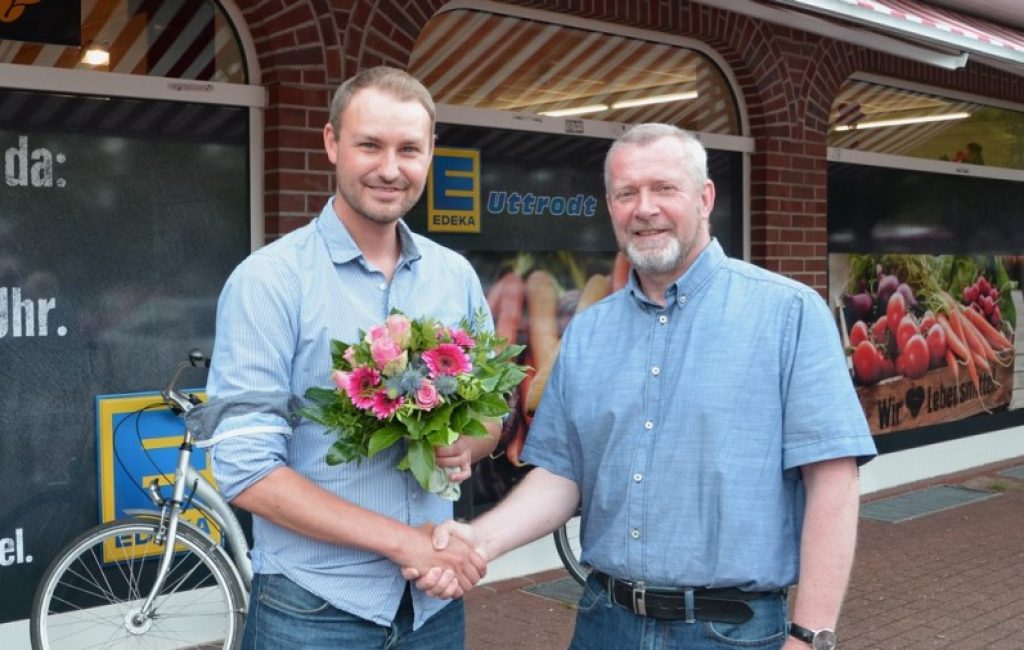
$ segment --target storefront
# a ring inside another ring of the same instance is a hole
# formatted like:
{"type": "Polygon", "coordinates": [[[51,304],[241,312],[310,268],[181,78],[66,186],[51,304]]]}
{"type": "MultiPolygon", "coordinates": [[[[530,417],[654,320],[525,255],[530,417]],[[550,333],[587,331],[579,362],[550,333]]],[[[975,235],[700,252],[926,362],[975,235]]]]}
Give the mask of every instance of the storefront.
{"type": "MultiPolygon", "coordinates": [[[[911,0],[816,0],[595,3],[410,2],[252,3],[176,0],[152,5],[134,0],[40,1],[0,17],[0,140],[6,181],[0,190],[0,352],[5,370],[0,433],[0,645],[21,648],[31,592],[57,547],[88,526],[129,506],[143,476],[153,475],[127,407],[159,389],[171,366],[192,347],[210,349],[214,300],[226,275],[248,251],[301,225],[318,212],[334,185],[320,139],[332,90],[357,69],[386,62],[409,70],[430,88],[438,103],[438,148],[430,188],[407,220],[413,228],[467,254],[496,306],[504,285],[541,276],[554,295],[555,313],[537,315],[524,298],[508,333],[529,345],[529,317],[555,318],[563,329],[594,282],[617,287],[615,252],[604,201],[600,167],[608,144],[629,122],[668,121],[697,133],[708,148],[718,198],[711,229],[729,253],[814,286],[835,307],[838,334],[855,350],[864,329],[878,357],[850,359],[851,370],[883,456],[865,467],[861,481],[868,492],[1024,453],[1024,369],[1019,332],[1024,172],[1024,26],[973,18],[911,0]],[[898,323],[878,325],[893,293],[901,293],[908,312],[927,353],[934,313],[947,293],[962,311],[974,307],[1002,338],[974,353],[907,361],[898,323]],[[87,50],[108,56],[87,64],[87,50]]],[[[496,459],[482,463],[460,511],[470,515],[496,502],[527,469],[510,462],[527,434],[532,396],[522,391],[496,459]]],[[[558,563],[548,546],[508,556],[490,578],[526,573],[558,563]]],[[[148,447],[160,466],[160,434],[148,447]]]]}

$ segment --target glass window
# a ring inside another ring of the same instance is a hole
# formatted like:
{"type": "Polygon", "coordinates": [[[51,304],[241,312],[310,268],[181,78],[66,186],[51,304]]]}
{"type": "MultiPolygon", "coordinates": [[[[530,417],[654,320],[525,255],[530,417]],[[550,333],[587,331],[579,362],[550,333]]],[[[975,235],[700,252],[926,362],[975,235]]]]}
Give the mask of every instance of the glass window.
{"type": "Polygon", "coordinates": [[[845,82],[831,110],[828,145],[833,147],[935,160],[1019,169],[1024,169],[1024,113],[981,103],[892,87],[856,79],[845,82]]]}
{"type": "Polygon", "coordinates": [[[703,53],[673,45],[477,11],[459,9],[437,15],[428,22],[415,44],[409,70],[425,83],[438,103],[486,109],[566,116],[575,114],[588,119],[625,123],[666,122],[697,132],[737,135],[741,132],[736,103],[728,84],[718,67],[703,53]]]}
{"type": "Polygon", "coordinates": [[[83,0],[81,12],[81,47],[0,40],[0,62],[53,68],[91,70],[127,74],[230,83],[247,83],[247,73],[241,46],[229,20],[217,3],[207,0],[167,0],[160,2],[143,2],[139,0],[83,0]]]}

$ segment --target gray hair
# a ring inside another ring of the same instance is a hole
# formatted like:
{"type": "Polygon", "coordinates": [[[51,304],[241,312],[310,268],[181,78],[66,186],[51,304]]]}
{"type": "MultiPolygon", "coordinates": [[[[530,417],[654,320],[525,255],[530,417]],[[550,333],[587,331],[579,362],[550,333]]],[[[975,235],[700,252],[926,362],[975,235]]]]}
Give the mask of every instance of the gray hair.
{"type": "Polygon", "coordinates": [[[604,178],[606,193],[610,193],[610,159],[617,150],[626,145],[634,145],[643,146],[651,144],[664,138],[675,138],[682,144],[689,160],[689,175],[698,187],[703,186],[704,182],[708,179],[706,150],[699,140],[691,133],[672,125],[660,123],[644,123],[631,126],[615,140],[606,154],[604,165],[604,178]]]}
{"type": "Polygon", "coordinates": [[[360,71],[354,76],[342,83],[336,91],[330,104],[329,119],[336,138],[340,136],[341,124],[341,115],[350,103],[354,95],[362,89],[373,88],[388,94],[402,101],[417,101],[424,107],[430,118],[432,132],[436,119],[436,111],[434,102],[427,88],[417,79],[405,71],[387,66],[375,66],[360,71]]]}

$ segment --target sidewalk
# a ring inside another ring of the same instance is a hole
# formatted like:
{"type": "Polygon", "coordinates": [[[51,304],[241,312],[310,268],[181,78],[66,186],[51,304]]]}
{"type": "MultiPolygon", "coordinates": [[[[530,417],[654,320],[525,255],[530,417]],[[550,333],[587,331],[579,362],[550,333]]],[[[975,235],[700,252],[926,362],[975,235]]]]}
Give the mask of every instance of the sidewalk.
{"type": "MultiPolygon", "coordinates": [[[[895,523],[861,518],[856,562],[837,632],[842,650],[920,650],[940,648],[962,650],[1024,650],[1024,480],[999,473],[1024,465],[1024,458],[1020,458],[867,496],[861,506],[871,506],[874,511],[892,497],[906,495],[913,500],[925,488],[944,485],[985,491],[995,496],[895,523]]],[[[575,614],[573,604],[523,591],[531,586],[552,584],[568,575],[561,569],[478,587],[465,597],[468,650],[563,650],[569,645],[575,614]]]]}

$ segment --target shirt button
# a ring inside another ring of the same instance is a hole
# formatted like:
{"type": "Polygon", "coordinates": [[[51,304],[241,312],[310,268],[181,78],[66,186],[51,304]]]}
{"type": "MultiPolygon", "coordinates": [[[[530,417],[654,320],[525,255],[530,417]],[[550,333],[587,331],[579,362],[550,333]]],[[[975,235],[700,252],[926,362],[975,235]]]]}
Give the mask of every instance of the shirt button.
{"type": "Polygon", "coordinates": [[[656,366],[651,369],[651,371],[654,376],[658,376],[660,373],[660,368],[656,366]]]}
{"type": "Polygon", "coordinates": [[[681,305],[685,304],[687,299],[685,295],[683,296],[679,296],[678,299],[678,303],[681,305]]]}
{"type": "Polygon", "coordinates": [[[668,321],[668,317],[665,315],[660,315],[658,319],[659,323],[665,325],[668,321]]]}
{"type": "Polygon", "coordinates": [[[647,430],[651,430],[652,429],[654,425],[653,421],[648,421],[647,420],[644,424],[644,428],[647,430]]]}
{"type": "Polygon", "coordinates": [[[383,291],[386,290],[387,286],[387,284],[383,282],[378,285],[379,290],[383,291]]]}
{"type": "Polygon", "coordinates": [[[639,539],[640,537],[640,533],[639,529],[632,529],[631,533],[630,534],[633,539],[639,539]]]}
{"type": "Polygon", "coordinates": [[[638,483],[642,481],[643,477],[642,473],[635,473],[633,476],[633,480],[638,483]]]}

